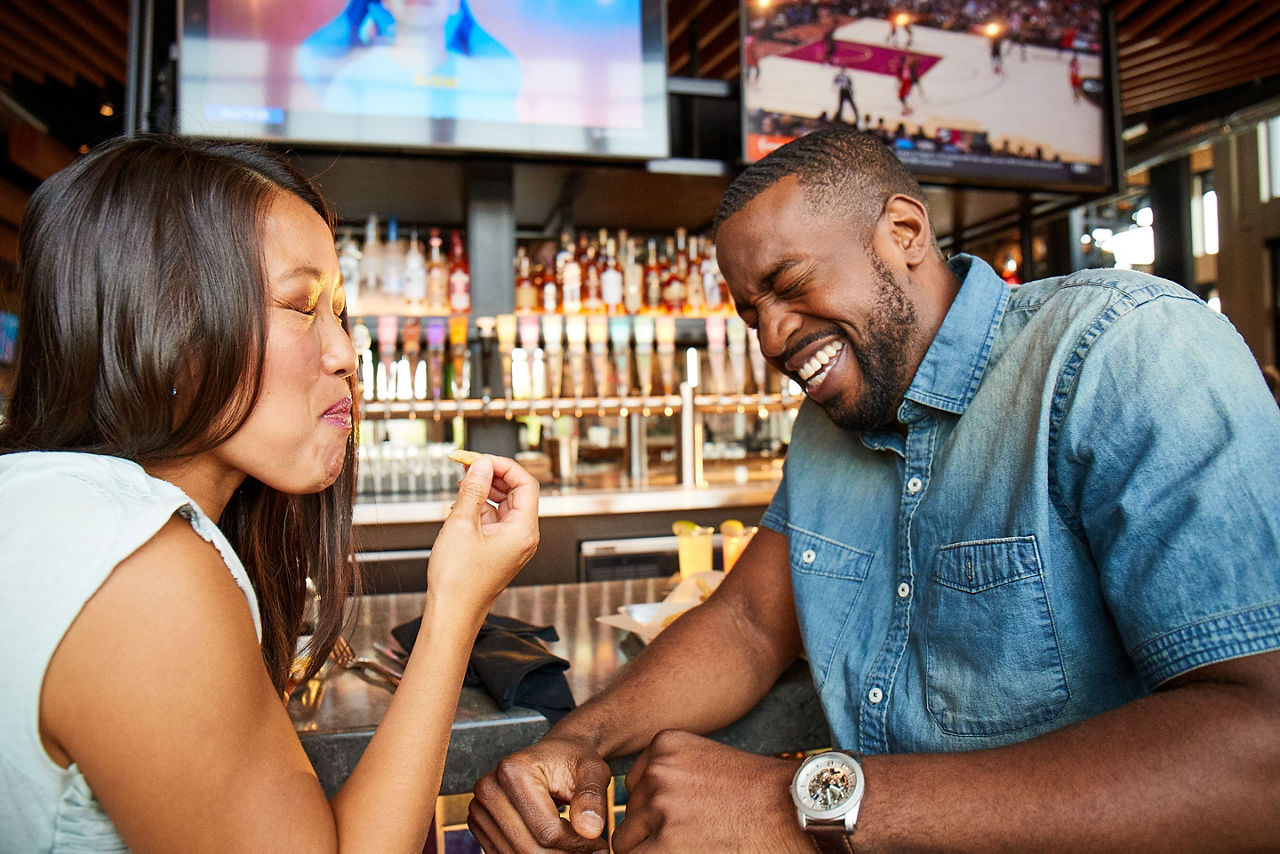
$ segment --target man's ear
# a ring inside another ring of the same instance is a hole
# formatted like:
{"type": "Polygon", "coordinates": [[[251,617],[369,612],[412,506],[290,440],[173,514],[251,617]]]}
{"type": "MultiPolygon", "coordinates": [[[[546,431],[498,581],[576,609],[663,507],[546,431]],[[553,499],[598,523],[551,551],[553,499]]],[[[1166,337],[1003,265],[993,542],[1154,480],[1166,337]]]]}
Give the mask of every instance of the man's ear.
{"type": "Polygon", "coordinates": [[[932,228],[926,207],[918,200],[902,194],[895,194],[887,201],[881,225],[887,230],[887,239],[909,269],[916,269],[931,254],[933,242],[932,228]]]}

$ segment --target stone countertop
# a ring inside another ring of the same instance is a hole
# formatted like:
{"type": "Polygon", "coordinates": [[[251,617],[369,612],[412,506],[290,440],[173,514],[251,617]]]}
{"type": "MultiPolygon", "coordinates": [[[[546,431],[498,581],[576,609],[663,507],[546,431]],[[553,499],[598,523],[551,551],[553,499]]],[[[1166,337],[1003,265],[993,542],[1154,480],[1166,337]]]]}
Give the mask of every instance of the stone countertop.
{"type": "MultiPolygon", "coordinates": [[[[660,601],[672,586],[669,579],[650,578],[616,581],[513,587],[501,594],[491,613],[515,617],[530,623],[555,626],[561,639],[548,645],[552,652],[572,662],[567,675],[575,699],[579,704],[603,688],[614,673],[642,648],[635,636],[597,621],[595,617],[615,613],[621,605],[660,601]]],[[[355,672],[334,670],[327,678],[297,692],[289,704],[289,711],[304,747],[326,792],[331,796],[349,776],[390,702],[390,691],[355,672]]],[[[469,793],[478,778],[493,768],[502,757],[537,741],[549,728],[549,722],[539,713],[519,707],[500,712],[491,698],[480,689],[464,688],[458,705],[440,794],[469,793]]],[[[735,747],[764,755],[828,747],[829,731],[806,664],[798,662],[785,672],[768,696],[746,716],[711,737],[735,747]]],[[[347,635],[358,654],[376,658],[372,643],[389,641],[389,629],[423,614],[422,593],[365,596],[358,619],[347,635]]],[[[624,773],[631,761],[625,758],[612,763],[616,773],[624,773]]]]}
{"type": "MultiPolygon", "coordinates": [[[[539,514],[542,518],[562,516],[603,516],[612,514],[692,510],[769,504],[778,485],[778,476],[769,479],[742,484],[714,484],[700,487],[664,486],[635,487],[612,489],[553,486],[544,486],[540,493],[539,514]]],[[[381,498],[361,497],[354,506],[354,525],[359,526],[434,523],[442,522],[457,496],[450,494],[431,497],[393,497],[381,498]]]]}

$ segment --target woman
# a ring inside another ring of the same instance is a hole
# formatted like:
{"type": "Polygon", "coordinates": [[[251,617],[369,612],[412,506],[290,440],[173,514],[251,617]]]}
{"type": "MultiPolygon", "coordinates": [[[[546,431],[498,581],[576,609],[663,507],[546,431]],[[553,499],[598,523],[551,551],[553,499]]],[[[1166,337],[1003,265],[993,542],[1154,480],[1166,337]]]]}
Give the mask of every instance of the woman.
{"type": "Polygon", "coordinates": [[[499,121],[516,121],[516,100],[522,85],[521,65],[510,50],[478,23],[467,0],[390,0],[386,3],[350,0],[343,13],[304,40],[297,53],[298,75],[318,92],[327,113],[398,116],[410,119],[453,119],[499,121]],[[364,33],[374,31],[378,36],[366,39],[364,33]]]}
{"type": "Polygon", "coordinates": [[[344,294],[325,205],[287,164],[255,148],[149,138],[112,141],[45,182],[30,199],[20,236],[20,278],[24,293],[18,373],[8,418],[0,435],[0,581],[14,603],[0,646],[0,851],[94,850],[181,851],[335,850],[420,851],[428,831],[469,648],[491,602],[537,548],[537,483],[510,460],[487,457],[470,466],[430,558],[422,635],[382,724],[341,792],[326,802],[281,701],[302,625],[308,575],[321,592],[307,676],[318,670],[341,626],[344,600],[354,585],[351,546],[355,356],[344,326],[344,294]]]}

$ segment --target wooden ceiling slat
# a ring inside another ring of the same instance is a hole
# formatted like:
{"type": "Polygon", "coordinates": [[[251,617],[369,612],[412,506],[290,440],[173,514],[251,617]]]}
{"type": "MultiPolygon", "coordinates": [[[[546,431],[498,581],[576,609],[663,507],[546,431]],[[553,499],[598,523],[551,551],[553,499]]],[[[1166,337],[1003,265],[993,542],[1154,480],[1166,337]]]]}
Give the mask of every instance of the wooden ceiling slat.
{"type": "Polygon", "coordinates": [[[101,36],[113,43],[127,44],[128,28],[128,3],[92,2],[85,0],[47,0],[48,4],[64,15],[74,16],[86,26],[100,31],[101,36]]]}
{"type": "Polygon", "coordinates": [[[724,16],[713,22],[704,29],[700,28],[698,43],[701,52],[714,43],[719,44],[727,40],[737,45],[739,41],[738,20],[736,12],[724,16]]]}
{"type": "Polygon", "coordinates": [[[89,4],[95,9],[104,20],[108,21],[114,30],[127,41],[129,13],[129,3],[118,0],[88,0],[89,4]]]}
{"type": "Polygon", "coordinates": [[[1217,22],[1222,22],[1222,17],[1211,3],[1201,3],[1183,7],[1178,14],[1168,15],[1159,23],[1150,27],[1149,31],[1140,31],[1159,40],[1181,37],[1188,37],[1206,41],[1213,41],[1213,33],[1217,22]]]}
{"type": "Polygon", "coordinates": [[[1126,43],[1120,43],[1118,38],[1117,53],[1118,57],[1123,58],[1127,56],[1133,56],[1142,54],[1145,51],[1154,47],[1162,44],[1162,40],[1151,38],[1146,38],[1139,41],[1134,41],[1126,43]]]}
{"type": "Polygon", "coordinates": [[[1117,0],[1111,3],[1117,23],[1122,22],[1140,13],[1144,5],[1145,0],[1117,0]]]}
{"type": "Polygon", "coordinates": [[[16,264],[18,260],[18,252],[19,244],[17,228],[16,229],[0,223],[0,260],[16,264]]]}
{"type": "Polygon", "coordinates": [[[697,0],[694,6],[677,21],[668,21],[667,44],[675,44],[677,40],[708,7],[712,4],[713,0],[697,0]]]}
{"type": "Polygon", "coordinates": [[[27,14],[31,16],[46,29],[54,33],[62,32],[72,48],[82,55],[105,53],[106,57],[119,63],[122,69],[127,60],[127,46],[103,34],[89,31],[76,18],[63,18],[51,10],[43,0],[11,0],[27,14]]]}
{"type": "Polygon", "coordinates": [[[1204,54],[1218,55],[1218,48],[1214,45],[1191,46],[1184,44],[1179,44],[1176,49],[1159,53],[1151,51],[1151,58],[1143,62],[1141,68],[1130,68],[1121,73],[1121,82],[1132,80],[1144,75],[1152,74],[1170,66],[1178,67],[1204,54]]]}
{"type": "Polygon", "coordinates": [[[19,39],[11,29],[0,28],[0,50],[8,53],[21,61],[17,68],[18,72],[38,83],[43,81],[46,77],[51,77],[69,87],[75,87],[75,74],[66,66],[51,61],[48,56],[34,49],[30,43],[19,39]]]}
{"type": "Polygon", "coordinates": [[[74,51],[65,40],[60,39],[59,34],[49,31],[35,19],[24,16],[14,23],[15,33],[34,47],[51,60],[98,87],[103,87],[105,83],[103,69],[92,59],[93,53],[74,51]]]}
{"type": "Polygon", "coordinates": [[[706,60],[706,66],[709,70],[708,76],[723,78],[725,74],[737,73],[739,58],[739,48],[736,38],[735,40],[711,54],[706,60]]]}
{"type": "MultiPolygon", "coordinates": [[[[1204,74],[1191,78],[1162,82],[1150,83],[1136,87],[1127,94],[1128,99],[1134,102],[1140,102],[1146,99],[1160,99],[1166,102],[1174,102],[1211,94],[1239,83],[1238,76],[1233,69],[1227,68],[1216,74],[1204,74]]],[[[1269,69],[1259,67],[1259,75],[1263,77],[1268,70],[1272,73],[1280,72],[1280,62],[1273,62],[1269,69]]]]}
{"type": "Polygon", "coordinates": [[[1199,53],[1233,48],[1243,42],[1254,48],[1267,43],[1273,43],[1280,35],[1280,6],[1273,8],[1257,7],[1251,15],[1240,15],[1226,28],[1218,31],[1213,39],[1197,37],[1183,38],[1153,43],[1143,50],[1127,53],[1122,49],[1120,53],[1121,66],[1145,71],[1154,64],[1164,65],[1169,60],[1175,61],[1188,52],[1199,53]]]}
{"type": "Polygon", "coordinates": [[[1184,0],[1148,0],[1141,4],[1141,9],[1126,22],[1126,31],[1132,33],[1145,33],[1153,29],[1159,22],[1177,14],[1177,9],[1184,0]]]}
{"type": "Polygon", "coordinates": [[[698,0],[666,0],[666,28],[667,42],[671,43],[671,34],[681,28],[686,27],[693,16],[692,11],[698,0]]]}
{"type": "Polygon", "coordinates": [[[30,194],[18,187],[0,178],[0,221],[15,226],[19,225],[28,199],[30,194]]]}
{"type": "Polygon", "coordinates": [[[1280,55],[1273,51],[1258,50],[1270,46],[1271,37],[1262,31],[1246,39],[1235,40],[1230,48],[1225,49],[1216,45],[1206,45],[1169,55],[1157,62],[1144,63],[1142,67],[1120,76],[1122,89],[1161,82],[1184,80],[1194,80],[1206,72],[1233,74],[1243,83],[1264,75],[1257,70],[1258,63],[1264,64],[1280,55]]]}
{"type": "Polygon", "coordinates": [[[4,53],[0,53],[0,81],[9,84],[13,84],[15,75],[19,70],[16,60],[10,55],[4,53]]]}
{"type": "Polygon", "coordinates": [[[9,129],[8,142],[8,154],[10,162],[42,181],[74,161],[74,155],[63,145],[53,138],[25,124],[16,124],[9,129]]]}

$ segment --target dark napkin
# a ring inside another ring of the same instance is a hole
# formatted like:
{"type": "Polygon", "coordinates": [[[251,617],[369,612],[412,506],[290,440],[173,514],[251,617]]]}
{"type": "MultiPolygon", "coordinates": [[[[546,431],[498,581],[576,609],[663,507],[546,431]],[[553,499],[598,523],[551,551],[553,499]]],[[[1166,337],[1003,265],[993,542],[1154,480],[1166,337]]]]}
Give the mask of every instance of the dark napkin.
{"type": "MultiPolygon", "coordinates": [[[[555,641],[559,638],[554,626],[536,626],[514,618],[490,614],[486,618],[475,641],[463,685],[484,689],[504,711],[516,705],[536,710],[554,723],[576,707],[565,674],[570,665],[568,661],[550,653],[540,641],[555,641]]],[[[392,628],[391,634],[407,652],[412,649],[421,625],[421,617],[392,628]]]]}

